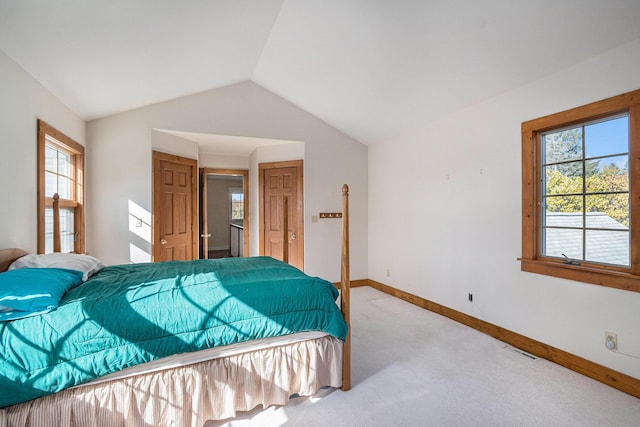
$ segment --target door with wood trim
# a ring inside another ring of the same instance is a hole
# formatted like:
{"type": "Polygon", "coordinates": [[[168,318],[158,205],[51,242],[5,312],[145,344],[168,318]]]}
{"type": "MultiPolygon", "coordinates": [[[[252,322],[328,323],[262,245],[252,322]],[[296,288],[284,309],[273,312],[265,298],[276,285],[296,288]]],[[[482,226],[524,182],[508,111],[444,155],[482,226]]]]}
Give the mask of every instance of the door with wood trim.
{"type": "Polygon", "coordinates": [[[296,161],[268,163],[260,164],[259,169],[261,195],[260,200],[260,222],[261,228],[260,251],[261,255],[270,256],[277,259],[283,259],[283,244],[287,244],[289,249],[289,263],[301,269],[304,267],[304,227],[303,204],[303,165],[301,160],[296,161]],[[284,215],[283,210],[285,197],[289,198],[288,227],[287,241],[283,243],[284,237],[283,221],[284,215]]]}
{"type": "Polygon", "coordinates": [[[197,188],[196,184],[197,170],[197,160],[153,151],[153,236],[152,249],[154,262],[164,261],[197,259],[197,188]]]}
{"type": "Polygon", "coordinates": [[[199,228],[200,232],[199,247],[199,259],[208,259],[209,238],[211,237],[208,226],[208,197],[207,174],[204,168],[200,168],[199,179],[199,228]]]}

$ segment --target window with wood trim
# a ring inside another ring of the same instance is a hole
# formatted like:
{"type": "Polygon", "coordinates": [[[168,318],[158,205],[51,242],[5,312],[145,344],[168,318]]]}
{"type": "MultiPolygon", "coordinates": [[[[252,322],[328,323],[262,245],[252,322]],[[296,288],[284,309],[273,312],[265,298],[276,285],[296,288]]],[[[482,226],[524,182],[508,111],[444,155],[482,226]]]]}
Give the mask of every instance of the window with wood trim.
{"type": "Polygon", "coordinates": [[[522,123],[522,130],[522,270],[600,285],[640,292],[640,222],[631,220],[640,216],[640,90],[522,123]]]}
{"type": "Polygon", "coordinates": [[[229,187],[230,209],[230,220],[244,220],[244,196],[242,187],[229,187]]]}
{"type": "Polygon", "coordinates": [[[66,252],[84,253],[85,249],[84,222],[84,147],[46,123],[38,119],[38,253],[50,253],[55,251],[66,252]],[[54,248],[54,222],[53,207],[54,199],[58,199],[59,211],[59,224],[60,248],[54,248]]]}

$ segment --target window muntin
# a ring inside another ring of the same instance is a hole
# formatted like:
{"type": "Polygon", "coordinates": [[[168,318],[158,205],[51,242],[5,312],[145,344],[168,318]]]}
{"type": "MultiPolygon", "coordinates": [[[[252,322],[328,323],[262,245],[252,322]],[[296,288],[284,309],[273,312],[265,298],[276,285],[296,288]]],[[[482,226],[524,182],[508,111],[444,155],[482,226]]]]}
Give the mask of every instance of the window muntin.
{"type": "Polygon", "coordinates": [[[541,191],[541,256],[560,258],[574,264],[580,261],[617,265],[626,267],[630,266],[629,197],[629,114],[622,114],[557,130],[540,133],[542,176],[541,191]]]}

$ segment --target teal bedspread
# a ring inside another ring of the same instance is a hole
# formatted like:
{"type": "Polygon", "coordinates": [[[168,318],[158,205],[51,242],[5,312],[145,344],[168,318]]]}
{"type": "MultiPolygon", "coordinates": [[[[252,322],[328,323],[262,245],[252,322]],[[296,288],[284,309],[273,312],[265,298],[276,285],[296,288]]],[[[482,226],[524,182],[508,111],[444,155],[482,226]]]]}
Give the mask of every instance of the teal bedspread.
{"type": "Polygon", "coordinates": [[[172,355],[249,340],[319,329],[344,341],[347,327],[335,302],[338,294],[334,286],[325,280],[310,277],[294,267],[268,257],[255,257],[110,266],[105,268],[80,286],[71,290],[64,296],[58,309],[46,314],[0,324],[0,408],[46,395],[134,365],[172,355]]]}

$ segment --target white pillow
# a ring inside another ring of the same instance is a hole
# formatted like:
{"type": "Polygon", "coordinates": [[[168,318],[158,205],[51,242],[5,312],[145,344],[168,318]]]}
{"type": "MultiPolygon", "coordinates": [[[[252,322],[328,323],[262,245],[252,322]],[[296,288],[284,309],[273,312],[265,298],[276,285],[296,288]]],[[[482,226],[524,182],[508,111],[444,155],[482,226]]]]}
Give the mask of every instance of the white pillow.
{"type": "Polygon", "coordinates": [[[8,270],[23,268],[57,268],[81,271],[83,274],[83,281],[85,281],[104,267],[103,261],[87,255],[64,253],[51,253],[49,254],[29,254],[19,258],[10,265],[8,270]]]}

